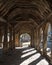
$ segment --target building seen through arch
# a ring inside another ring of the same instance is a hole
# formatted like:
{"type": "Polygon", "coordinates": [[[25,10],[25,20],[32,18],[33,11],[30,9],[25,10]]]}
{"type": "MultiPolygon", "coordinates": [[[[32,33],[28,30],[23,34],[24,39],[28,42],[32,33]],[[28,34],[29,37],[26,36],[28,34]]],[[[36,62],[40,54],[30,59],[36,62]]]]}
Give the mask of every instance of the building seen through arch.
{"type": "Polygon", "coordinates": [[[25,33],[23,34],[21,34],[20,37],[20,42],[21,46],[26,46],[26,47],[30,46],[31,40],[31,38],[29,34],[25,33]]]}

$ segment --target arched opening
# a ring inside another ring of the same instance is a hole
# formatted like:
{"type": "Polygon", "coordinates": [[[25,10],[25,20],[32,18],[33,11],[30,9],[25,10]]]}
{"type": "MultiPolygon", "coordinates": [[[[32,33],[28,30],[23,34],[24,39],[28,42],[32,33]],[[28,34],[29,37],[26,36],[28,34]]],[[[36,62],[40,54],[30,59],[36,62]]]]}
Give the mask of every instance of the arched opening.
{"type": "Polygon", "coordinates": [[[29,47],[31,42],[31,36],[27,33],[23,33],[25,34],[21,34],[20,37],[20,46],[23,47],[29,47]]]}
{"type": "Polygon", "coordinates": [[[52,32],[51,31],[51,25],[52,24],[48,23],[48,27],[47,34],[47,54],[50,58],[51,56],[51,42],[52,44],[51,40],[52,42],[51,36],[52,32]]]}

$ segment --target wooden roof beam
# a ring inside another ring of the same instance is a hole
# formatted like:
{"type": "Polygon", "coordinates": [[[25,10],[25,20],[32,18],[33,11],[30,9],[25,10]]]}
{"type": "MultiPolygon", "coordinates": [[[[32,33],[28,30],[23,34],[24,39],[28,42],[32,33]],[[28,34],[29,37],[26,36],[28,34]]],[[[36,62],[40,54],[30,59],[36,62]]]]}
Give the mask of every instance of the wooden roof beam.
{"type": "Polygon", "coordinates": [[[6,23],[6,20],[4,18],[0,17],[0,22],[2,22],[6,23]]]}
{"type": "Polygon", "coordinates": [[[37,29],[47,22],[47,21],[52,15],[52,11],[47,18],[35,29],[37,29]]]}

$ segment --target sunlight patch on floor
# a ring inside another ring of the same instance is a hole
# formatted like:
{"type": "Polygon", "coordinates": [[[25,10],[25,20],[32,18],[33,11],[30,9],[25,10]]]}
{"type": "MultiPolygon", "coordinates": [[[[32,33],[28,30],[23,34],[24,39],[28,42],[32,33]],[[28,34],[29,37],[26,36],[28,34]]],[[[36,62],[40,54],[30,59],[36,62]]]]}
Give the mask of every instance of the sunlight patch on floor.
{"type": "Polygon", "coordinates": [[[30,42],[23,42],[22,45],[30,45],[30,42]]]}
{"type": "Polygon", "coordinates": [[[22,47],[29,47],[30,46],[30,42],[22,42],[21,45],[22,43],[22,47]]]}
{"type": "Polygon", "coordinates": [[[25,50],[21,53],[24,53],[34,50],[34,48],[29,49],[25,50]]]}
{"type": "Polygon", "coordinates": [[[3,48],[1,47],[0,47],[1,50],[3,48]]]}
{"type": "Polygon", "coordinates": [[[49,65],[49,63],[45,60],[47,59],[42,59],[41,61],[36,64],[37,65],[49,65]]]}
{"type": "Polygon", "coordinates": [[[27,48],[29,47],[15,47],[15,49],[22,49],[27,48]]]}
{"type": "Polygon", "coordinates": [[[27,57],[28,56],[37,52],[37,50],[33,50],[35,51],[31,51],[27,53],[22,55],[21,58],[27,57]]]}
{"type": "Polygon", "coordinates": [[[41,55],[40,53],[36,53],[38,54],[33,55],[27,59],[23,61],[20,65],[27,65],[38,59],[41,55]]]}
{"type": "Polygon", "coordinates": [[[51,52],[48,52],[47,54],[50,58],[51,56],[51,52]]]}

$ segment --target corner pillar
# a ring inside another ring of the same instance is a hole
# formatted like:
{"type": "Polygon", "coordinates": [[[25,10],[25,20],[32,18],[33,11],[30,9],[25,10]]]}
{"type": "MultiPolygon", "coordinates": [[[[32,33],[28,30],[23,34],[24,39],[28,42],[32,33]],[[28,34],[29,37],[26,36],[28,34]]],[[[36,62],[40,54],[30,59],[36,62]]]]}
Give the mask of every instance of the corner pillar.
{"type": "Polygon", "coordinates": [[[2,45],[2,32],[0,28],[0,48],[2,45]]]}
{"type": "Polygon", "coordinates": [[[47,29],[45,27],[47,26],[44,26],[43,29],[43,54],[44,56],[47,55],[46,48],[47,50],[47,29]]]}
{"type": "Polygon", "coordinates": [[[9,43],[9,49],[12,50],[12,28],[9,29],[10,35],[10,37],[9,40],[10,38],[9,43]]]}
{"type": "Polygon", "coordinates": [[[4,38],[3,47],[3,51],[4,53],[8,52],[8,48],[7,37],[7,24],[5,24],[4,27],[4,38]]]}
{"type": "Polygon", "coordinates": [[[37,50],[40,51],[40,42],[41,38],[40,37],[40,29],[38,29],[38,31],[37,36],[38,34],[37,43],[37,50]]]}
{"type": "Polygon", "coordinates": [[[12,29],[12,48],[14,51],[15,47],[15,31],[16,30],[12,29]]]}
{"type": "Polygon", "coordinates": [[[52,22],[51,25],[51,57],[50,62],[52,65],[52,22]]]}
{"type": "Polygon", "coordinates": [[[35,47],[34,38],[34,29],[32,30],[31,39],[31,46],[34,47],[35,47]]]}

